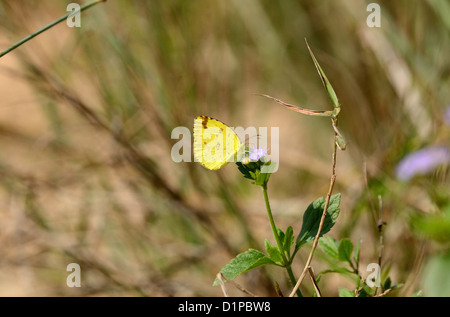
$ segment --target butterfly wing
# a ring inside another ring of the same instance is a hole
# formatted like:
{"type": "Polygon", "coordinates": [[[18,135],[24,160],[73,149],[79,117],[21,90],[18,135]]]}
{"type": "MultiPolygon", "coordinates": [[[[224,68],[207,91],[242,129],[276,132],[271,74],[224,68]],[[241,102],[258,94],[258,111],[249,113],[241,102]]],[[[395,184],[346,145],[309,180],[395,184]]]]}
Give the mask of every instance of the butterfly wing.
{"type": "Polygon", "coordinates": [[[233,161],[236,154],[242,146],[242,144],[237,135],[227,126],[218,120],[205,116],[198,116],[194,121],[194,157],[197,162],[211,170],[216,170],[221,168],[230,162],[233,161]]]}

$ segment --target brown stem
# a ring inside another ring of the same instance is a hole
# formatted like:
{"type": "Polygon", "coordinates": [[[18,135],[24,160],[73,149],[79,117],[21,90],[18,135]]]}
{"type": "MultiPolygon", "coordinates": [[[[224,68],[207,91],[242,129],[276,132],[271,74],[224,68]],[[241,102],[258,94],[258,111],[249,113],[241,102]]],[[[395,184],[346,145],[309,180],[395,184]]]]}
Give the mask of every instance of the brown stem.
{"type": "Polygon", "coordinates": [[[218,279],[225,297],[229,297],[228,293],[227,292],[223,281],[222,278],[229,282],[230,283],[236,288],[245,294],[251,297],[257,297],[257,296],[237,283],[232,280],[228,279],[225,275],[219,272],[217,275],[217,277],[218,279]]]}
{"type": "Polygon", "coordinates": [[[320,290],[316,282],[316,280],[312,269],[310,266],[306,269],[308,269],[308,272],[311,278],[311,280],[313,284],[314,288],[316,292],[317,297],[322,297],[320,290]]]}
{"type": "MultiPolygon", "coordinates": [[[[315,250],[317,246],[318,242],[325,220],[330,200],[334,186],[336,177],[336,165],[337,143],[337,137],[338,135],[335,130],[334,139],[334,146],[332,158],[332,172],[329,189],[328,191],[324,208],[317,233],[313,242],[312,248],[310,252],[309,256],[306,262],[304,269],[297,282],[289,297],[293,297],[300,286],[310,266],[315,250]]],[[[333,127],[335,126],[335,122],[336,118],[332,118],[333,127]]]]}

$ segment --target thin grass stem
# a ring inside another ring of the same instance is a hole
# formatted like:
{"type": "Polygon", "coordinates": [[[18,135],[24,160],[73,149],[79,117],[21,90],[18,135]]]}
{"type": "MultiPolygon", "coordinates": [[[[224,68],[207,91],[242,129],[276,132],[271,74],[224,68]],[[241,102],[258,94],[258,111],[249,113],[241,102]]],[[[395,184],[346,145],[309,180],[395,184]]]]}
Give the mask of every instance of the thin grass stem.
{"type": "MultiPolygon", "coordinates": [[[[76,12],[70,12],[66,14],[58,19],[50,23],[45,26],[34,32],[17,42],[0,53],[0,58],[17,48],[24,44],[33,38],[42,33],[46,31],[56,25],[65,20],[70,16],[73,15],[79,11],[74,11],[76,12]]],[[[94,6],[99,3],[107,1],[105,0],[96,0],[84,5],[80,7],[79,12],[81,12],[94,6]]]]}

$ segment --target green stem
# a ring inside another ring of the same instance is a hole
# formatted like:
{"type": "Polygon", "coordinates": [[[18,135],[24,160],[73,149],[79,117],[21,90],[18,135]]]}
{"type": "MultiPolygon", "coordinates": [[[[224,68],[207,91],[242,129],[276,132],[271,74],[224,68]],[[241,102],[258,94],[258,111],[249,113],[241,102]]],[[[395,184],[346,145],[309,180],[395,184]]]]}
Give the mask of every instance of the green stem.
{"type": "MultiPolygon", "coordinates": [[[[33,38],[38,35],[42,33],[59,23],[65,20],[71,15],[72,15],[77,12],[70,12],[65,15],[45,26],[24,38],[11,46],[2,52],[0,54],[0,58],[12,51],[33,38]]],[[[82,6],[80,8],[79,12],[81,12],[99,3],[107,1],[105,0],[96,0],[82,6]]]]}
{"type": "MultiPolygon", "coordinates": [[[[262,187],[265,203],[272,232],[276,242],[282,258],[284,266],[287,272],[292,285],[296,285],[296,280],[293,273],[291,266],[291,264],[286,257],[282,243],[281,243],[273,217],[270,206],[267,191],[267,184],[265,184],[260,187],[262,187]]],[[[298,288],[296,293],[298,297],[302,297],[302,294],[298,288]]]]}

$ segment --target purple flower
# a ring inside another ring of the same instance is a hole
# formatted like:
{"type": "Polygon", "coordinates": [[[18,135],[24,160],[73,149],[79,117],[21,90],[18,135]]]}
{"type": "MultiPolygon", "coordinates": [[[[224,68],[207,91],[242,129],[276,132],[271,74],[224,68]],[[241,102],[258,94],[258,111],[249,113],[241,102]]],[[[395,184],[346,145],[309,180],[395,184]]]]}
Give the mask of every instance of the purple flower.
{"type": "Polygon", "coordinates": [[[409,154],[401,160],[396,169],[396,177],[401,180],[406,181],[412,178],[417,175],[421,175],[430,172],[434,169],[440,165],[446,164],[450,163],[450,148],[445,146],[434,147],[428,147],[409,154]]]}
{"type": "Polygon", "coordinates": [[[267,155],[267,151],[265,149],[259,148],[257,148],[250,151],[249,156],[248,156],[251,161],[257,161],[261,158],[267,155]]]}
{"type": "Polygon", "coordinates": [[[449,125],[450,127],[450,105],[448,106],[447,107],[444,113],[444,122],[447,124],[445,125],[449,125]]]}

